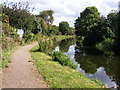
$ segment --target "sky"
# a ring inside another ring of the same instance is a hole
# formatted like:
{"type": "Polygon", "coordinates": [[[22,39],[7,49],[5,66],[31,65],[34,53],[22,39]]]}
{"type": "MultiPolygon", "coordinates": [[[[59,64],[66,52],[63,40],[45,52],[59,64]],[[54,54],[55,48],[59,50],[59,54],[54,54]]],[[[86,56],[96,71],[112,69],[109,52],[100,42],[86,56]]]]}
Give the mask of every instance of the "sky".
{"type": "MultiPolygon", "coordinates": [[[[53,14],[54,18],[54,20],[53,24],[58,26],[60,22],[65,21],[66,21],[70,24],[69,25],[73,27],[76,19],[77,19],[78,16],[80,16],[80,12],[84,11],[85,8],[89,6],[95,6],[99,9],[98,10],[101,14],[102,15],[107,16],[108,12],[109,14],[111,10],[118,10],[118,3],[120,0],[6,0],[6,2],[28,2],[26,1],[30,2],[30,5],[35,8],[33,12],[31,13],[36,14],[40,14],[38,13],[44,10],[52,10],[56,13],[53,14]]],[[[0,1],[4,1],[2,0],[0,0],[0,1]]]]}

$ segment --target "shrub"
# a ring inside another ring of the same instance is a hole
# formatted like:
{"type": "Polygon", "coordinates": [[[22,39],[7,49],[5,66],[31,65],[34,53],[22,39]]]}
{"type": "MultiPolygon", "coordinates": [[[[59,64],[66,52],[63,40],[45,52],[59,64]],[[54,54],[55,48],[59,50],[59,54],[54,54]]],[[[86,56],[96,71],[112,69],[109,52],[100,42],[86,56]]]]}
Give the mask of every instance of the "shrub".
{"type": "Polygon", "coordinates": [[[55,52],[54,51],[53,56],[54,61],[58,61],[61,65],[70,67],[71,68],[76,69],[78,67],[74,64],[73,63],[66,55],[65,55],[61,52],[55,52]]]}
{"type": "Polygon", "coordinates": [[[113,49],[115,40],[108,38],[105,39],[105,40],[100,43],[96,44],[96,47],[101,50],[112,50],[113,49]]]}
{"type": "Polygon", "coordinates": [[[3,52],[5,50],[10,50],[14,48],[15,47],[15,43],[13,39],[13,38],[5,36],[3,36],[1,42],[2,40],[2,48],[3,52]]]}
{"type": "Polygon", "coordinates": [[[39,46],[39,49],[38,50],[42,52],[48,53],[51,49],[53,46],[53,41],[52,40],[48,38],[49,39],[42,38],[42,40],[39,40],[39,44],[38,42],[39,46]]]}
{"type": "Polygon", "coordinates": [[[115,55],[114,54],[113,50],[114,52],[114,46],[115,40],[108,38],[105,39],[105,40],[100,43],[96,44],[96,48],[97,48],[105,53],[104,54],[104,55],[111,56],[115,55]]]}

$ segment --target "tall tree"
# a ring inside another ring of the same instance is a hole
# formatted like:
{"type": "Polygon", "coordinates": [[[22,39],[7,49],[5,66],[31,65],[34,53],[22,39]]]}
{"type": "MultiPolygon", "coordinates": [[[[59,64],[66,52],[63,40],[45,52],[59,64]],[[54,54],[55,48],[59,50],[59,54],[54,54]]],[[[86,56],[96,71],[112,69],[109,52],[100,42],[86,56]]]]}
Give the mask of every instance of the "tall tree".
{"type": "Polygon", "coordinates": [[[118,34],[117,36],[118,32],[117,33],[118,29],[118,12],[113,10],[107,15],[108,22],[109,20],[110,27],[114,33],[115,34],[115,38],[117,38],[118,34]]]}
{"type": "Polygon", "coordinates": [[[95,45],[96,41],[97,43],[97,39],[96,36],[97,38],[96,34],[97,30],[96,32],[95,26],[96,28],[98,24],[98,20],[100,19],[100,13],[99,13],[97,8],[94,6],[90,7],[87,7],[84,11],[80,13],[80,17],[77,18],[75,22],[76,35],[78,36],[82,36],[86,39],[84,39],[84,44],[87,45],[95,45]]]}
{"type": "MultiPolygon", "coordinates": [[[[77,20],[76,18],[75,27],[76,31],[77,29],[76,34],[80,35],[80,32],[85,31],[85,32],[89,32],[91,29],[93,27],[97,25],[97,21],[100,17],[100,13],[99,13],[97,8],[93,6],[94,7],[87,7],[84,11],[80,13],[80,18],[79,16],[77,20]]],[[[84,34],[83,33],[83,35],[84,35],[84,34]]]]}
{"type": "Polygon", "coordinates": [[[115,48],[118,53],[119,53],[120,49],[120,11],[118,12],[114,10],[112,10],[107,16],[110,26],[110,27],[114,33],[115,35],[115,39],[114,37],[115,41],[115,48]]]}
{"type": "Polygon", "coordinates": [[[54,20],[53,13],[54,15],[54,11],[52,10],[47,10],[40,12],[40,14],[39,14],[41,18],[43,18],[46,22],[48,24],[52,24],[54,20]]]}
{"type": "Polygon", "coordinates": [[[54,11],[52,10],[46,10],[41,12],[40,12],[38,16],[37,14],[37,18],[39,18],[41,25],[42,33],[45,35],[49,35],[50,31],[51,30],[54,19],[53,15],[54,13],[54,11]]]}

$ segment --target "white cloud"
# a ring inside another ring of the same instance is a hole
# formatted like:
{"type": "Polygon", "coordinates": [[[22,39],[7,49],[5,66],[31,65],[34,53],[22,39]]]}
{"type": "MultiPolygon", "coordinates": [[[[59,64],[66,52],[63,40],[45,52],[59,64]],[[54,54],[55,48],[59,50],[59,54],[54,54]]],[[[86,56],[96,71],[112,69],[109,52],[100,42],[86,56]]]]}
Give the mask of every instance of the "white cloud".
{"type": "Polygon", "coordinates": [[[36,10],[32,13],[37,14],[41,11],[44,10],[46,10],[51,9],[55,11],[54,17],[55,19],[54,24],[59,25],[59,22],[64,21],[68,21],[71,26],[74,26],[75,19],[80,15],[80,11],[81,13],[86,7],[91,6],[95,6],[99,9],[97,10],[102,14],[100,15],[104,15],[106,16],[112,9],[116,9],[117,11],[118,5],[117,7],[118,3],[119,0],[7,0],[5,1],[12,2],[10,1],[17,2],[27,2],[27,1],[31,3],[32,6],[36,8],[36,10]]]}

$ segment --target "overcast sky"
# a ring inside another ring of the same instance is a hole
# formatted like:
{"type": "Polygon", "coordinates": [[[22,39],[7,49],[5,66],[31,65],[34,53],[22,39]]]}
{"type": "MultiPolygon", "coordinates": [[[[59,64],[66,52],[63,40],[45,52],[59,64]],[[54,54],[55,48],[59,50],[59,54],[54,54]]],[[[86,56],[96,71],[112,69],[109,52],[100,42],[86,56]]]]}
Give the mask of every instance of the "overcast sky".
{"type": "MultiPolygon", "coordinates": [[[[80,11],[81,13],[86,7],[91,6],[95,6],[99,9],[98,10],[101,14],[102,15],[106,16],[110,11],[114,9],[117,10],[118,8],[118,1],[120,1],[120,0],[5,0],[8,2],[27,2],[25,1],[31,2],[29,3],[33,6],[31,7],[35,7],[35,10],[31,13],[35,14],[39,14],[40,11],[47,10],[51,9],[52,10],[55,12],[54,15],[54,20],[55,18],[54,23],[55,25],[59,25],[59,22],[64,21],[69,21],[67,22],[71,25],[69,26],[74,26],[75,19],[80,15],[80,11]]],[[[4,0],[0,0],[2,1],[4,0]]]]}

